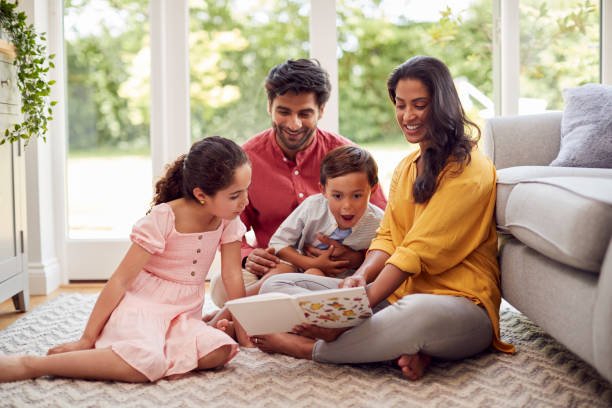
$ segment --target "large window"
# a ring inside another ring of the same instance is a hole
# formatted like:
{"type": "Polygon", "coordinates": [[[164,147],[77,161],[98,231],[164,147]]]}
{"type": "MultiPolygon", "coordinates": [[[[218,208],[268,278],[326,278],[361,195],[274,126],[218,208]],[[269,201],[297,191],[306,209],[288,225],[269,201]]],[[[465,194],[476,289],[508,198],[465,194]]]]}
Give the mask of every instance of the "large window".
{"type": "Polygon", "coordinates": [[[287,59],[309,58],[308,30],[309,0],[290,0],[268,1],[264,0],[238,1],[190,0],[190,34],[189,41],[191,112],[192,140],[209,135],[218,134],[241,142],[270,126],[270,120],[267,111],[267,97],[263,86],[264,80],[270,68],[287,59]]]}
{"type": "Polygon", "coordinates": [[[67,195],[69,238],[126,238],[134,221],[145,214],[151,197],[151,166],[149,148],[150,71],[148,5],[146,1],[132,0],[66,0],[65,5],[64,31],[67,56],[69,141],[67,171],[67,195]]]}
{"type": "Polygon", "coordinates": [[[600,83],[599,73],[600,69],[600,1],[570,0],[549,1],[541,0],[520,0],[520,88],[519,113],[535,113],[547,110],[562,110],[564,105],[562,94],[564,89],[590,83],[600,83]]]}
{"type": "Polygon", "coordinates": [[[413,146],[408,145],[397,126],[393,108],[389,99],[386,87],[386,81],[391,69],[415,55],[427,55],[439,58],[447,64],[454,78],[464,107],[472,120],[481,125],[486,117],[493,115],[492,13],[491,2],[487,0],[429,1],[427,7],[423,7],[421,2],[357,0],[338,0],[339,105],[340,111],[340,132],[355,141],[366,145],[376,157],[379,165],[383,188],[387,187],[395,166],[413,146]]]}
{"type": "Polygon", "coordinates": [[[468,116],[480,125],[501,106],[504,113],[528,112],[563,108],[562,89],[600,80],[600,36],[601,1],[587,0],[493,0],[251,0],[64,0],[65,56],[67,75],[69,141],[66,184],[68,234],[66,267],[72,279],[106,278],[124,251],[131,225],[147,211],[152,194],[153,172],[161,172],[161,164],[187,149],[190,135],[193,140],[215,133],[242,142],[270,125],[263,82],[270,68],[289,58],[317,57],[334,73],[337,64],[338,79],[332,77],[332,85],[338,92],[338,109],[335,95],[327,106],[326,119],[334,131],[337,107],[340,133],[372,150],[377,160],[383,187],[386,191],[394,166],[410,150],[395,122],[394,111],[386,92],[386,81],[391,69],[416,54],[437,56],[449,66],[468,116]],[[180,51],[177,58],[164,58],[170,51],[180,51]]]}

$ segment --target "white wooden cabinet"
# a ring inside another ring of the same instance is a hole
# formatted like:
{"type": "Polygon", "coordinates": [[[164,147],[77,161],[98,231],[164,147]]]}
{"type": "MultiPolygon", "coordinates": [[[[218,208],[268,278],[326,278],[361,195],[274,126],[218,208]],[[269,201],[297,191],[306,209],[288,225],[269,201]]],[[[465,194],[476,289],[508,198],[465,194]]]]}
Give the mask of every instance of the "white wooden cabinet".
{"type": "MultiPolygon", "coordinates": [[[[26,311],[29,305],[29,296],[27,266],[27,258],[25,246],[26,240],[25,166],[25,158],[21,142],[16,142],[12,144],[6,143],[0,146],[0,303],[11,297],[17,310],[26,311]]],[[[20,121],[20,98],[17,83],[16,69],[9,56],[0,52],[0,129],[2,133],[11,125],[20,121]]]]}

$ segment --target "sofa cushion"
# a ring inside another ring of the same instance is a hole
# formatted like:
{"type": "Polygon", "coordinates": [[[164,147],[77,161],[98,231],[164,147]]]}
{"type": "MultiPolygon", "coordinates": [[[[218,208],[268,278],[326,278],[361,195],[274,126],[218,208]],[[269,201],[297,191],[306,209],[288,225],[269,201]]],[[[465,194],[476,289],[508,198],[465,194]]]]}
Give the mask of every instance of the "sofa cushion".
{"type": "Polygon", "coordinates": [[[605,168],[612,168],[612,111],[612,86],[597,84],[587,84],[580,87],[564,90],[565,107],[562,118],[561,127],[561,146],[557,158],[551,162],[551,166],[592,167],[605,168]]]}
{"type": "Polygon", "coordinates": [[[548,177],[523,181],[514,187],[508,200],[505,214],[506,226],[511,234],[531,248],[564,264],[595,273],[599,273],[607,249],[612,236],[612,179],[591,177],[548,177]]]}
{"type": "Polygon", "coordinates": [[[506,207],[511,192],[516,185],[521,182],[527,180],[544,177],[565,177],[569,176],[590,177],[606,177],[612,179],[612,169],[579,168],[567,167],[531,166],[518,166],[503,169],[497,171],[498,180],[497,185],[496,216],[496,220],[498,227],[501,231],[507,231],[506,220],[506,207]]]}

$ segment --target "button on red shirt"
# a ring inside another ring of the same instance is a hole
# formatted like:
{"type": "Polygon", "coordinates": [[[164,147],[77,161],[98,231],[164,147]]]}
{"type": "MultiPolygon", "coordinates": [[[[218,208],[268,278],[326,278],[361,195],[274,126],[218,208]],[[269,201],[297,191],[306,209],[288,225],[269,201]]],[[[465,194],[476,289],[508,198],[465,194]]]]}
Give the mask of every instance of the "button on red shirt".
{"type": "MultiPolygon", "coordinates": [[[[256,239],[257,247],[266,248],[271,237],[281,223],[306,197],[320,192],[319,185],[319,176],[320,164],[324,156],[331,150],[336,147],[353,143],[349,140],[337,134],[317,129],[312,143],[305,149],[297,153],[295,162],[286,158],[275,140],[275,133],[273,129],[269,129],[254,136],[245,143],[243,147],[250,159],[252,167],[252,180],[249,190],[249,204],[240,216],[247,229],[253,229],[256,239]]],[[[386,200],[380,187],[371,196],[371,202],[384,210],[386,204],[386,200]]],[[[242,256],[246,256],[253,249],[243,241],[242,256]]]]}

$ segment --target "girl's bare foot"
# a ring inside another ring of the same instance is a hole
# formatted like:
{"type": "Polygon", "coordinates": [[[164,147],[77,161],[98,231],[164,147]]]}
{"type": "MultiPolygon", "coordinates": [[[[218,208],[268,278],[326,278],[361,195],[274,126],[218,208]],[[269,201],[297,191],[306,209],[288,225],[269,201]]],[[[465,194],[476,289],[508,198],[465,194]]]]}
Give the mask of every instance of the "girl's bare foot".
{"type": "Polygon", "coordinates": [[[235,331],[234,322],[230,320],[226,319],[221,319],[216,323],[215,327],[220,330],[224,331],[227,334],[234,339],[236,339],[236,335],[235,331]]]}
{"type": "Polygon", "coordinates": [[[302,324],[293,328],[293,333],[302,336],[309,337],[315,339],[319,339],[323,340],[327,342],[332,342],[336,340],[340,335],[350,328],[324,328],[319,326],[307,324],[302,324]]]}
{"type": "Polygon", "coordinates": [[[202,320],[210,326],[217,327],[217,323],[222,320],[225,319],[231,320],[231,315],[228,308],[224,307],[216,311],[209,313],[204,316],[202,320]]]}
{"type": "Polygon", "coordinates": [[[214,310],[216,311],[210,312],[208,313],[203,316],[202,320],[207,323],[211,321],[219,312],[219,310],[214,310]]]}
{"type": "Polygon", "coordinates": [[[398,360],[398,364],[401,369],[403,375],[410,380],[414,381],[420,379],[424,374],[427,368],[431,362],[431,357],[424,354],[419,353],[413,355],[405,354],[400,356],[398,360]]]}
{"type": "Polygon", "coordinates": [[[19,381],[34,378],[35,376],[28,368],[26,361],[29,356],[18,356],[0,355],[0,382],[19,381]]]}
{"type": "Polygon", "coordinates": [[[312,351],[315,340],[305,337],[289,333],[280,333],[261,336],[252,336],[251,340],[256,347],[265,352],[270,353],[279,353],[288,355],[293,357],[305,359],[312,359],[312,351]]]}

